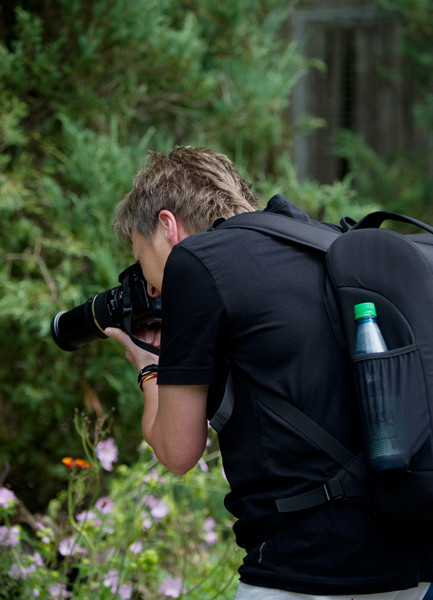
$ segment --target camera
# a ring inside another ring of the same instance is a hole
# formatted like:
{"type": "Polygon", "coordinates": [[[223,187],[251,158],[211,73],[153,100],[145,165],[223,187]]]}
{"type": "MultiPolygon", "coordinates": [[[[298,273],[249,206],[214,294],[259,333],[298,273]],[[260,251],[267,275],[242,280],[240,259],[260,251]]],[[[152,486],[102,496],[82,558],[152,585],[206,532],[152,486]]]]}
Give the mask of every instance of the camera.
{"type": "Polygon", "coordinates": [[[119,276],[120,285],[99,293],[82,304],[70,310],[57,313],[53,318],[51,324],[51,335],[58,346],[64,351],[74,351],[91,341],[100,338],[107,338],[103,331],[108,327],[117,327],[128,333],[135,342],[134,334],[139,328],[157,328],[161,326],[162,320],[162,315],[160,298],[152,298],[148,295],[146,283],[139,264],[133,264],[123,271],[119,276]]]}

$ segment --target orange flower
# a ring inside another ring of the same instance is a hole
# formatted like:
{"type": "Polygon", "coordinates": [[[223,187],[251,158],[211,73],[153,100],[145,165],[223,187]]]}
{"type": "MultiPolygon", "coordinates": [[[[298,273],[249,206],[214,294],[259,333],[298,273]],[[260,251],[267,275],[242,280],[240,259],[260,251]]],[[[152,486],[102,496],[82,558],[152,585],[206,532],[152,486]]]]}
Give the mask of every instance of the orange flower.
{"type": "Polygon", "coordinates": [[[85,459],[77,458],[75,460],[75,466],[86,470],[91,466],[85,459]]]}
{"type": "Polygon", "coordinates": [[[85,459],[77,458],[75,459],[71,457],[66,457],[62,458],[62,463],[65,464],[70,471],[73,471],[75,467],[80,468],[87,470],[91,466],[85,459]]]}
{"type": "Polygon", "coordinates": [[[73,471],[74,467],[74,459],[71,457],[66,457],[62,458],[62,463],[66,465],[67,466],[69,470],[73,471]]]}

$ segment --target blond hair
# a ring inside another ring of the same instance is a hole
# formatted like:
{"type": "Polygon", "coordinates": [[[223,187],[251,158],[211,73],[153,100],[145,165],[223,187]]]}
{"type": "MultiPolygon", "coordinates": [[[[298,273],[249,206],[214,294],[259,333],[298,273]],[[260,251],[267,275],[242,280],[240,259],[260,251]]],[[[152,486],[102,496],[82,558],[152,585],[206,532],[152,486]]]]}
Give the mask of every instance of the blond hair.
{"type": "Polygon", "coordinates": [[[114,228],[120,238],[127,244],[131,245],[131,235],[133,228],[142,234],[150,241],[161,210],[169,210],[178,218],[189,233],[204,232],[217,217],[228,218],[238,213],[251,212],[257,208],[257,201],[253,195],[248,184],[225,155],[202,148],[177,146],[168,153],[158,152],[150,152],[146,165],[138,172],[132,189],[117,206],[114,219],[114,228]]]}

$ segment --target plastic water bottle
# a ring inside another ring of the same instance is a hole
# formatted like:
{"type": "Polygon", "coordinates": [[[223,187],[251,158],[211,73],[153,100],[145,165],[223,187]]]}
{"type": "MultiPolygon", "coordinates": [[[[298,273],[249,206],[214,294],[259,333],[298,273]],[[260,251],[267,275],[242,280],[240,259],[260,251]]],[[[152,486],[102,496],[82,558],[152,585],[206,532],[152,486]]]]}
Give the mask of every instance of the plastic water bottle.
{"type": "MultiPolygon", "coordinates": [[[[409,463],[407,437],[405,425],[402,413],[400,397],[395,392],[395,382],[386,380],[387,371],[379,359],[372,359],[368,361],[360,361],[358,367],[360,376],[358,380],[361,411],[363,419],[364,432],[367,448],[367,456],[370,467],[373,471],[396,470],[407,470],[409,463]]],[[[378,324],[375,303],[369,302],[355,305],[355,320],[357,328],[355,355],[385,353],[388,349],[378,324]]]]}
{"type": "Polygon", "coordinates": [[[374,302],[358,304],[354,307],[355,314],[355,321],[357,325],[357,330],[355,352],[356,355],[386,352],[388,350],[387,346],[377,322],[377,315],[374,302]]]}

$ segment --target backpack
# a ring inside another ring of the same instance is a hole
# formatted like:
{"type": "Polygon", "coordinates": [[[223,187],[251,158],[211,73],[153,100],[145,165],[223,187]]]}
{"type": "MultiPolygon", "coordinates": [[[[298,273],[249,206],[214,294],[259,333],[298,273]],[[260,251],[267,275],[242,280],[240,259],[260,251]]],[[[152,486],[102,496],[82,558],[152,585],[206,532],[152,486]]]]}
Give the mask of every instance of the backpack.
{"type": "MultiPolygon", "coordinates": [[[[407,430],[410,458],[409,470],[373,472],[368,468],[364,454],[356,455],[284,398],[262,388],[253,389],[250,382],[240,382],[255,396],[335,460],[341,468],[333,478],[326,481],[320,486],[293,497],[275,499],[279,513],[296,512],[331,502],[354,501],[373,501],[374,509],[390,516],[428,520],[433,518],[433,227],[408,216],[382,211],[371,213],[358,222],[346,217],[341,220],[341,228],[312,221],[304,221],[271,212],[258,211],[238,215],[217,224],[218,228],[246,228],[279,238],[323,255],[327,273],[324,300],[337,339],[343,351],[350,355],[357,394],[359,401],[365,379],[379,374],[389,392],[400,395],[407,430]],[[354,320],[354,304],[374,301],[380,320],[380,326],[389,350],[382,354],[355,356],[356,326],[354,320]],[[380,227],[386,219],[415,225],[425,232],[406,236],[380,227]]],[[[225,395],[219,409],[209,423],[219,432],[230,416],[234,400],[230,376],[225,395]]]]}

